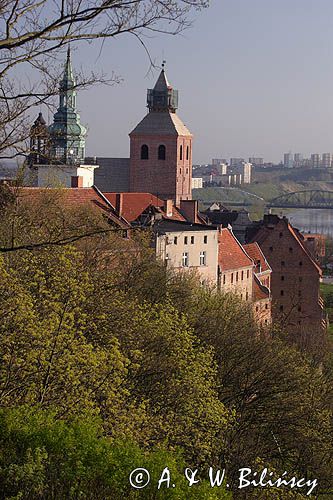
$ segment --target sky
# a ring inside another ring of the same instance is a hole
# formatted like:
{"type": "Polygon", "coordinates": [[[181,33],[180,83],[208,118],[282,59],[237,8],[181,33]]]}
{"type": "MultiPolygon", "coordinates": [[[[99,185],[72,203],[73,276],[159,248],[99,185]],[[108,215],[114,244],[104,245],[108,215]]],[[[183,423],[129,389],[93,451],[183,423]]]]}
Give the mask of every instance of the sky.
{"type": "MultiPolygon", "coordinates": [[[[158,65],[165,58],[167,76],[173,87],[179,90],[179,116],[194,135],[193,163],[208,163],[213,158],[261,156],[267,161],[280,161],[286,151],[299,152],[307,156],[313,153],[333,152],[333,0],[211,0],[211,6],[203,11],[193,13],[193,26],[178,36],[170,36],[157,33],[145,40],[151,55],[158,65]]],[[[122,35],[106,42],[101,52],[99,43],[77,47],[73,54],[73,65],[86,70],[103,71],[110,75],[114,72],[122,77],[122,83],[110,87],[98,85],[78,94],[78,105],[82,123],[88,126],[87,155],[121,157],[129,156],[129,141],[128,134],[146,113],[146,89],[153,86],[158,76],[158,69],[151,72],[148,57],[134,36],[122,35]]]]}

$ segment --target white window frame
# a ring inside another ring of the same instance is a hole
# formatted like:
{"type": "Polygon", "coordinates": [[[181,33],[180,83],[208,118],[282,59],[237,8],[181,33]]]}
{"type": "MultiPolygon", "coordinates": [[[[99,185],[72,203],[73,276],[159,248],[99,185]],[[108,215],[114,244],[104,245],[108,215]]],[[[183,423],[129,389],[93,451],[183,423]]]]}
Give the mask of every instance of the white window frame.
{"type": "Polygon", "coordinates": [[[189,253],[187,252],[183,252],[182,257],[181,266],[184,267],[189,267],[189,253]]]}

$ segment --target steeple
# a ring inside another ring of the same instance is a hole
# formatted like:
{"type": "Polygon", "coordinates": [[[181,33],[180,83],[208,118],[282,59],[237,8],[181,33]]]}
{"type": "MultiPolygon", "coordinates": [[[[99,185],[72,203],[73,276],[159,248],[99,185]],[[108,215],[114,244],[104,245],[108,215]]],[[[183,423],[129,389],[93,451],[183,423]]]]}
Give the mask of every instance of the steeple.
{"type": "Polygon", "coordinates": [[[168,81],[165,71],[163,62],[161,71],[159,76],[153,89],[148,89],[147,94],[147,105],[150,111],[166,112],[170,112],[175,113],[178,106],[178,90],[174,90],[168,81]]]}
{"type": "Polygon", "coordinates": [[[66,164],[83,163],[85,155],[85,141],[86,129],[80,124],[80,117],[76,109],[76,92],[75,88],[76,84],[72,69],[70,48],[68,48],[67,57],[65,64],[63,76],[59,86],[59,106],[54,116],[54,122],[49,128],[52,145],[52,156],[57,162],[66,164]]]}
{"type": "Polygon", "coordinates": [[[28,159],[28,163],[31,167],[35,164],[44,164],[48,162],[50,141],[49,132],[44,117],[40,111],[38,116],[30,130],[30,153],[28,159]]]}

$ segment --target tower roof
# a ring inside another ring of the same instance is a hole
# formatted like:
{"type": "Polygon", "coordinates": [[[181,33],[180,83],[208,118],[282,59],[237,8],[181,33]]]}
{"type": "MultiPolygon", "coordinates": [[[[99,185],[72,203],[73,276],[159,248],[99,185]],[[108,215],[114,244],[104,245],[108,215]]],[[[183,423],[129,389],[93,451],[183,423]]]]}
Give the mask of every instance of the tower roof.
{"type": "Polygon", "coordinates": [[[175,112],[163,113],[152,111],[151,110],[132,131],[129,135],[164,135],[187,136],[192,136],[191,132],[187,128],[175,112]]]}
{"type": "Polygon", "coordinates": [[[42,114],[42,112],[39,112],[38,116],[33,125],[33,127],[37,127],[46,126],[46,122],[42,114]]]}
{"type": "Polygon", "coordinates": [[[162,69],[154,87],[154,90],[159,91],[165,91],[172,88],[169,84],[166,74],[164,69],[162,69]]]}
{"type": "Polygon", "coordinates": [[[147,94],[147,104],[149,111],[168,112],[175,112],[178,106],[178,91],[173,89],[173,87],[169,84],[164,68],[164,62],[163,67],[160,73],[155,85],[153,89],[148,89],[147,94]]]}
{"type": "Polygon", "coordinates": [[[64,72],[63,77],[61,83],[61,87],[64,91],[75,85],[75,81],[71,62],[71,54],[70,47],[68,47],[67,54],[67,58],[65,64],[64,72]]]}

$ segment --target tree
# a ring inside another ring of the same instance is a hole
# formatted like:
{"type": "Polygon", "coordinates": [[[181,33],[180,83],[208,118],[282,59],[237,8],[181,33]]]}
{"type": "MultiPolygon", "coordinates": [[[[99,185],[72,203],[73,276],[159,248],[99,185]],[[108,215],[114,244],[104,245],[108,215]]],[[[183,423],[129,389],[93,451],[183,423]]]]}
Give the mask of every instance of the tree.
{"type": "Polygon", "coordinates": [[[103,435],[103,427],[100,419],[85,415],[67,422],[55,420],[51,411],[32,411],[25,407],[13,410],[0,410],[0,498],[23,498],[27,500],[77,498],[83,498],[92,500],[135,499],[151,500],[158,498],[180,500],[194,500],[198,498],[205,500],[231,500],[231,494],[227,493],[224,487],[212,489],[208,483],[207,476],[197,485],[189,487],[183,472],[187,465],[180,453],[157,449],[146,452],[135,443],[130,441],[112,440],[103,435]],[[150,472],[151,479],[150,483],[145,489],[135,490],[130,484],[129,479],[130,473],[138,467],[143,467],[150,472]],[[163,486],[159,492],[157,488],[159,480],[165,467],[169,468],[175,488],[163,486]]]}
{"type": "MultiPolygon", "coordinates": [[[[64,0],[57,2],[50,0],[5,0],[0,6],[0,157],[10,157],[26,154],[27,148],[21,144],[27,138],[30,128],[27,121],[27,112],[33,107],[42,104],[50,104],[50,100],[58,91],[59,71],[52,71],[59,56],[63,54],[63,49],[71,42],[77,43],[114,38],[124,34],[132,34],[146,48],[144,38],[145,33],[159,32],[173,34],[179,33],[189,25],[188,17],[192,9],[205,7],[209,0],[64,0]],[[32,72],[32,79],[19,78],[26,71],[32,72]]],[[[86,86],[98,81],[118,81],[114,76],[108,79],[103,74],[99,77],[92,73],[89,77],[80,76],[76,86],[86,86]]]]}

